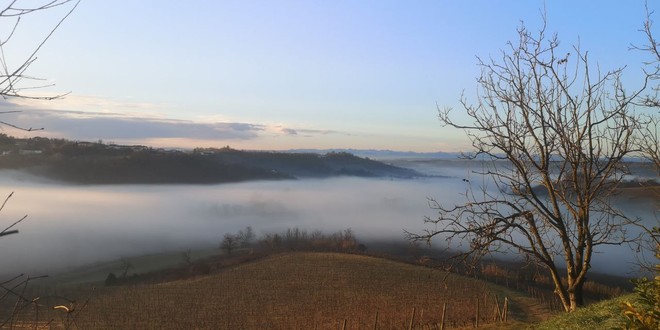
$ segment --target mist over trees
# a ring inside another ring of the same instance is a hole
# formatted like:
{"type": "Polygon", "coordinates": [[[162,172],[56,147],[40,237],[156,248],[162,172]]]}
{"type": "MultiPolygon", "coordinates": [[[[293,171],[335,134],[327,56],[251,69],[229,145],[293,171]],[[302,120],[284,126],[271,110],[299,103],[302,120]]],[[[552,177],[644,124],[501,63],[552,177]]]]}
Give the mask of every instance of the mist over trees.
{"type": "MultiPolygon", "coordinates": [[[[437,218],[425,218],[430,228],[421,233],[408,233],[409,239],[430,241],[436,236],[458,245],[469,246],[456,257],[465,261],[474,261],[487,254],[516,252],[547,271],[551,277],[558,297],[566,311],[573,311],[584,304],[583,289],[595,250],[602,245],[621,245],[637,241],[640,237],[630,233],[631,226],[640,226],[640,219],[629,218],[611,202],[618,185],[629,172],[625,159],[645,154],[651,159],[657,159],[657,117],[636,114],[635,107],[643,100],[650,105],[656,98],[643,96],[660,71],[657,65],[643,77],[643,85],[636,90],[624,85],[621,78],[624,68],[602,71],[590,61],[589,54],[577,45],[567,48],[561,46],[557,35],[547,33],[544,18],[543,25],[538,31],[531,31],[523,25],[518,30],[518,40],[508,43],[499,56],[477,60],[481,70],[476,101],[461,97],[462,108],[469,118],[466,123],[454,118],[452,109],[439,109],[439,119],[443,125],[464,130],[475,151],[464,157],[486,159],[483,170],[474,172],[486,179],[480,183],[466,181],[465,203],[451,206],[432,199],[430,204],[438,213],[437,218]],[[486,186],[495,186],[495,194],[486,186]]],[[[656,46],[647,21],[647,32],[652,44],[649,48],[657,55],[656,46]]]]}

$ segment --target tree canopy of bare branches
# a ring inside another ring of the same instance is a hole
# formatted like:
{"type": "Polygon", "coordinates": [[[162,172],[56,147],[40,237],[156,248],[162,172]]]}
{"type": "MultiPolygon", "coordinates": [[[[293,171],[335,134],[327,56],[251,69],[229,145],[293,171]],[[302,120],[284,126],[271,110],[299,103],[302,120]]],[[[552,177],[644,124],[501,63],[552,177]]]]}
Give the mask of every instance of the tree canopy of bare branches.
{"type": "Polygon", "coordinates": [[[32,96],[25,94],[25,90],[30,90],[48,87],[51,85],[39,83],[42,79],[29,75],[28,71],[30,67],[37,59],[37,54],[47,41],[64,21],[75,9],[80,1],[68,0],[48,0],[26,3],[26,1],[12,0],[14,1],[8,1],[4,8],[0,7],[0,22],[10,28],[0,34],[0,95],[5,99],[11,97],[45,99],[54,99],[64,95],[44,96],[32,96]],[[72,3],[73,4],[68,11],[49,32],[43,39],[39,40],[35,47],[32,49],[26,57],[18,59],[9,59],[6,55],[5,49],[11,46],[13,38],[18,29],[20,29],[22,18],[33,13],[47,10],[72,3]]]}
{"type": "Polygon", "coordinates": [[[614,207],[610,200],[617,185],[628,171],[624,158],[639,153],[640,118],[634,112],[634,106],[646,88],[649,76],[638,90],[631,91],[623,86],[621,80],[622,68],[603,72],[590,63],[588,53],[577,46],[562,48],[557,36],[547,34],[545,24],[536,32],[522,26],[518,30],[518,41],[509,43],[498,57],[477,61],[481,69],[476,104],[461,97],[461,105],[468,117],[468,124],[454,118],[452,109],[438,109],[441,123],[465,131],[476,152],[465,157],[483,159],[483,171],[477,171],[494,190],[469,182],[464,205],[447,206],[431,199],[431,206],[439,212],[437,217],[424,219],[430,228],[420,233],[407,233],[410,239],[431,241],[435,236],[453,242],[469,242],[469,248],[460,251],[461,260],[471,260],[490,253],[517,252],[546,269],[554,283],[556,293],[566,311],[573,311],[583,303],[583,288],[595,249],[602,245],[621,245],[634,239],[627,231],[628,226],[636,222],[614,207]]]}
{"type": "MultiPolygon", "coordinates": [[[[640,141],[641,147],[644,154],[647,158],[655,164],[660,173],[660,86],[655,85],[650,89],[651,93],[644,95],[638,103],[651,109],[651,111],[642,115],[645,120],[645,125],[642,133],[643,137],[640,141]]],[[[645,36],[647,40],[647,44],[640,46],[630,46],[634,50],[639,50],[649,54],[652,58],[645,63],[644,72],[650,81],[656,81],[660,80],[660,44],[653,35],[653,22],[651,18],[652,14],[649,10],[647,5],[646,12],[646,17],[643,26],[640,30],[645,36]]]]}
{"type": "MultiPolygon", "coordinates": [[[[26,2],[26,1],[13,0],[4,2],[0,7],[0,24],[10,28],[0,32],[0,96],[4,99],[12,98],[53,99],[61,97],[64,95],[44,96],[31,96],[23,93],[27,90],[49,87],[49,85],[29,84],[30,81],[40,81],[41,79],[31,76],[27,72],[31,65],[36,61],[38,52],[57,29],[75,9],[79,3],[79,0],[50,0],[26,2]],[[26,58],[12,60],[7,57],[5,50],[10,47],[15,34],[21,25],[22,18],[27,15],[67,5],[72,5],[65,14],[43,39],[37,41],[35,48],[31,50],[26,58]],[[26,86],[25,81],[28,81],[26,86]]],[[[25,219],[25,215],[0,232],[0,237],[18,233],[13,227],[25,219]]],[[[0,125],[26,131],[41,130],[32,128],[21,127],[9,122],[0,120],[0,125]]],[[[12,192],[5,200],[0,207],[0,212],[13,194],[12,192]]],[[[1,115],[17,111],[2,111],[1,115]]]]}

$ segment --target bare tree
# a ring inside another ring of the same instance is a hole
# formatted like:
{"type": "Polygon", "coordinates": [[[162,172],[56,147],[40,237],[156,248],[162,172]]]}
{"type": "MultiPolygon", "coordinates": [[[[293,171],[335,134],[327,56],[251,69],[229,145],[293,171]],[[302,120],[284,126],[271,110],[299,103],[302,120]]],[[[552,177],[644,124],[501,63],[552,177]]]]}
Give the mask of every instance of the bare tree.
{"type": "Polygon", "coordinates": [[[523,26],[519,27],[517,43],[510,42],[497,59],[477,60],[482,72],[479,78],[477,102],[472,104],[463,96],[460,102],[469,120],[465,123],[452,117],[452,109],[439,109],[439,118],[444,125],[464,130],[476,151],[464,157],[482,160],[483,170],[472,172],[485,178],[482,184],[467,180],[466,201],[463,205],[447,206],[431,199],[431,206],[438,211],[438,217],[424,219],[432,227],[421,233],[407,233],[410,239],[431,241],[435,236],[455,243],[469,242],[469,247],[456,257],[462,260],[474,260],[488,253],[518,252],[547,271],[553,281],[556,293],[566,311],[573,311],[583,303],[583,288],[595,249],[602,245],[620,245],[636,239],[627,234],[627,226],[638,221],[628,218],[610,202],[623,175],[629,173],[623,158],[635,153],[640,123],[631,108],[645,89],[648,78],[640,88],[631,92],[622,85],[620,78],[623,69],[601,72],[589,64],[588,53],[575,46],[563,50],[556,35],[547,35],[545,22],[539,32],[532,32],[523,26]]]}
{"type": "Polygon", "coordinates": [[[127,258],[122,257],[121,259],[120,257],[120,265],[122,272],[121,278],[126,278],[128,274],[129,270],[133,268],[133,265],[131,261],[127,258]]]}
{"type": "Polygon", "coordinates": [[[237,248],[239,247],[240,239],[241,238],[237,235],[229,233],[226,233],[223,238],[223,239],[220,244],[220,249],[224,250],[227,254],[227,255],[231,256],[232,252],[237,248]]]}
{"type": "Polygon", "coordinates": [[[239,230],[239,231],[236,236],[239,241],[239,245],[244,248],[249,247],[252,245],[255,239],[256,235],[254,232],[253,228],[250,226],[246,226],[243,230],[239,230]]]}
{"type": "MultiPolygon", "coordinates": [[[[650,112],[643,114],[643,118],[646,124],[642,133],[643,137],[640,142],[644,156],[654,163],[657,169],[660,170],[660,92],[660,86],[654,86],[649,90],[652,91],[639,99],[638,104],[651,108],[650,112]]],[[[647,43],[641,46],[632,45],[631,49],[636,50],[640,50],[651,55],[651,59],[644,63],[644,73],[648,79],[655,81],[660,79],[660,44],[655,38],[653,34],[653,22],[651,18],[652,13],[646,5],[646,17],[643,26],[640,30],[646,37],[647,43]]]]}
{"type": "MultiPolygon", "coordinates": [[[[659,175],[660,173],[660,86],[656,85],[649,89],[651,91],[641,97],[637,104],[648,108],[648,112],[642,113],[641,118],[644,124],[641,131],[639,142],[642,155],[654,165],[659,175]]],[[[653,14],[646,3],[646,17],[643,26],[640,30],[646,38],[646,44],[639,46],[632,44],[630,48],[633,50],[641,51],[650,55],[651,59],[644,63],[643,72],[649,81],[656,81],[660,80],[660,44],[653,35],[653,22],[651,18],[653,14]]],[[[639,226],[648,235],[640,242],[642,249],[649,251],[656,251],[660,244],[660,214],[656,211],[655,215],[658,225],[654,227],[644,226],[639,226]]],[[[658,266],[642,257],[639,263],[645,268],[652,271],[657,269],[658,266]]],[[[656,198],[660,198],[660,194],[656,191],[650,191],[656,193],[656,198]]]]}

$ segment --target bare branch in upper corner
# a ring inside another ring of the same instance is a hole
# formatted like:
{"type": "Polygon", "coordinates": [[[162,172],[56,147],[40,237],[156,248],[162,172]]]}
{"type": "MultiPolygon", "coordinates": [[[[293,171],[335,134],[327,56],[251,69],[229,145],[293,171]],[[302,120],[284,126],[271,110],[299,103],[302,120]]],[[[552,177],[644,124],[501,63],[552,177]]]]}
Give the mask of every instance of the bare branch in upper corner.
{"type": "Polygon", "coordinates": [[[5,99],[12,98],[23,98],[49,100],[60,98],[69,93],[51,95],[34,95],[26,94],[25,91],[44,88],[52,86],[52,84],[29,83],[44,80],[27,74],[29,68],[37,59],[37,54],[54,33],[76,8],[81,0],[47,0],[40,3],[34,3],[29,7],[20,7],[19,1],[12,1],[0,10],[0,21],[9,21],[12,28],[6,36],[0,36],[0,96],[5,99]],[[6,49],[12,45],[12,39],[16,37],[15,32],[21,28],[22,23],[21,18],[36,12],[48,10],[66,5],[70,5],[69,9],[48,33],[31,51],[28,56],[19,60],[12,61],[6,54],[6,49]]]}

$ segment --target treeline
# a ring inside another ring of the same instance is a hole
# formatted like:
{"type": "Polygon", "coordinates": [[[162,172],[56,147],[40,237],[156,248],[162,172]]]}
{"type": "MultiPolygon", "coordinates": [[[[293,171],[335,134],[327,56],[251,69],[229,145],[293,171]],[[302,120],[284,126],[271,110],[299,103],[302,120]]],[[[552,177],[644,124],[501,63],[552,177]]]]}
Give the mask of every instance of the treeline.
{"type": "Polygon", "coordinates": [[[247,227],[235,234],[231,233],[225,234],[220,246],[227,254],[231,254],[233,250],[239,247],[253,247],[264,249],[270,251],[319,251],[328,252],[332,251],[341,252],[366,252],[366,246],[358,242],[353,232],[350,228],[329,234],[323,233],[321,230],[309,231],[295,227],[286,230],[279,233],[266,233],[256,239],[251,227],[247,227]]]}
{"type": "Polygon", "coordinates": [[[356,176],[361,177],[392,177],[403,178],[418,177],[422,175],[414,170],[402,168],[365,158],[358,157],[346,152],[329,152],[325,154],[307,153],[292,153],[257,151],[242,151],[227,147],[220,149],[195,149],[195,153],[199,153],[207,155],[221,163],[264,167],[296,177],[356,176]]]}
{"type": "Polygon", "coordinates": [[[121,259],[117,271],[108,273],[104,285],[119,285],[145,283],[157,283],[166,281],[179,280],[195,276],[206,275],[220,271],[229,267],[260,259],[277,253],[291,251],[365,253],[368,247],[358,241],[354,233],[350,228],[330,233],[325,233],[319,230],[309,231],[298,228],[291,228],[275,233],[267,233],[257,236],[252,228],[249,226],[236,232],[225,233],[220,239],[218,247],[223,254],[213,257],[193,260],[191,250],[185,251],[181,254],[182,260],[182,266],[148,273],[131,273],[133,266],[130,260],[125,258],[121,259]]]}
{"type": "Polygon", "coordinates": [[[251,151],[241,151],[227,147],[219,149],[196,149],[189,151],[158,149],[142,146],[128,146],[95,142],[83,142],[37,137],[29,139],[17,139],[0,133],[0,168],[26,170],[32,173],[68,182],[98,184],[121,183],[218,183],[257,180],[289,179],[301,177],[355,176],[366,177],[387,177],[408,178],[422,175],[414,171],[355,156],[347,153],[309,154],[251,151]]]}

